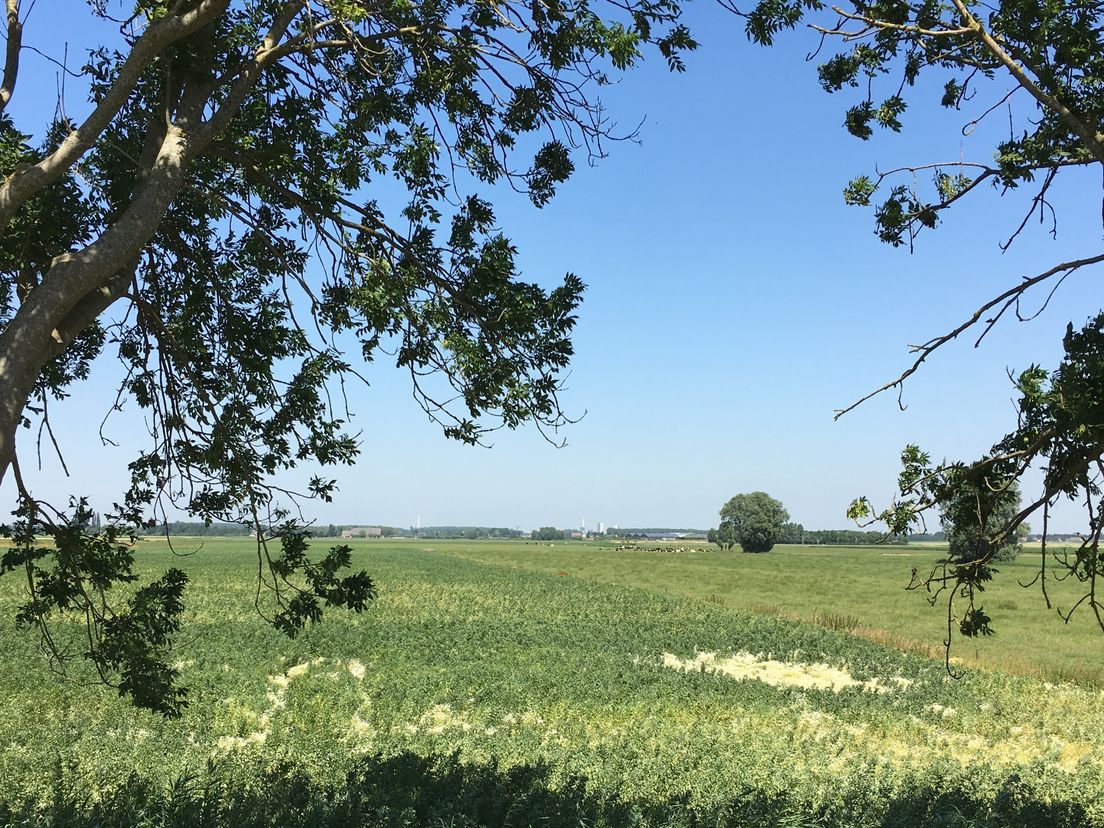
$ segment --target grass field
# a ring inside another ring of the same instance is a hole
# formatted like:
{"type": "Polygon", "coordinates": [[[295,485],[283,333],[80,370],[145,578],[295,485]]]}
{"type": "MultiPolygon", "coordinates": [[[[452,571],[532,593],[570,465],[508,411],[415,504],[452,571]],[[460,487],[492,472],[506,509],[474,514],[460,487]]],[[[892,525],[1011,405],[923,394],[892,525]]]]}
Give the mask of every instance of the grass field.
{"type": "MultiPolygon", "coordinates": [[[[199,553],[182,560],[149,542],[140,557],[151,573],[182,562],[191,575],[187,636],[178,653],[192,703],[182,720],[167,722],[129,707],[105,689],[58,682],[41,661],[30,637],[6,624],[0,630],[0,825],[464,825],[1055,826],[1104,825],[1104,694],[1094,688],[1046,685],[1034,679],[976,670],[952,682],[937,662],[819,626],[743,610],[733,598],[705,601],[680,595],[702,576],[702,598],[729,590],[765,605],[786,586],[760,584],[769,564],[782,579],[788,554],[812,579],[790,591],[812,591],[823,551],[785,553],[730,563],[709,552],[676,555],[504,544],[361,542],[354,560],[378,578],[382,596],[363,616],[335,614],[292,643],[267,628],[252,609],[255,557],[243,541],[208,541],[199,553]],[[625,586],[630,570],[653,587],[625,586]]],[[[836,563],[837,576],[859,593],[879,583],[836,563]]],[[[17,584],[0,580],[0,611],[10,618],[17,584]]],[[[868,594],[852,611],[893,603],[868,594]]]]}
{"type": "MultiPolygon", "coordinates": [[[[625,544],[638,548],[618,551],[615,544],[567,543],[467,543],[444,541],[422,544],[463,558],[643,588],[666,594],[676,594],[761,613],[780,613],[845,629],[880,642],[943,658],[942,643],[946,634],[945,603],[931,608],[924,593],[905,591],[913,566],[925,573],[946,549],[937,545],[897,547],[807,547],[779,546],[763,555],[722,552],[711,546],[672,542],[694,550],[686,553],[651,552],[647,550],[671,544],[625,544]]],[[[999,564],[999,574],[979,601],[996,620],[996,635],[982,639],[966,639],[955,633],[953,655],[965,664],[1003,670],[1055,682],[1075,682],[1104,689],[1104,634],[1089,611],[1082,611],[1065,624],[1054,609],[1048,609],[1038,588],[1022,589],[1038,572],[1040,557],[1037,546],[1024,552],[1015,562],[999,564]]],[[[1081,594],[1079,584],[1051,582],[1048,590],[1056,607],[1068,609],[1081,594]]]]}

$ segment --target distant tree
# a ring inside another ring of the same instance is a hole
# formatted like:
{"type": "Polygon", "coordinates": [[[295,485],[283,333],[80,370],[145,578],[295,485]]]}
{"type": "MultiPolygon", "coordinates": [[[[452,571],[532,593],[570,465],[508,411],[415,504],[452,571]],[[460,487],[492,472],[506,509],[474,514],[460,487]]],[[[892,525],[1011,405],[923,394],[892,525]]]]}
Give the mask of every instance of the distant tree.
{"type": "MultiPolygon", "coordinates": [[[[899,536],[895,535],[887,536],[884,532],[874,531],[863,531],[851,529],[833,529],[829,530],[807,530],[803,534],[801,543],[810,544],[843,546],[896,544],[900,545],[907,544],[909,538],[903,535],[899,536]]],[[[791,542],[784,538],[781,542],[786,543],[791,542]]]]}
{"type": "Polygon", "coordinates": [[[964,563],[977,561],[996,562],[1014,560],[1022,548],[1022,542],[1027,529],[1021,523],[1016,532],[1005,532],[1006,528],[1021,509],[1020,489],[1014,482],[992,489],[984,479],[980,485],[976,483],[965,484],[956,489],[954,498],[944,505],[941,520],[949,547],[949,554],[964,563]]]}
{"type": "Polygon", "coordinates": [[[768,552],[781,537],[783,525],[789,520],[789,514],[780,502],[771,497],[765,492],[758,491],[750,493],[736,495],[727,502],[720,511],[721,523],[718,531],[722,532],[729,531],[745,552],[768,552]]]}
{"type": "Polygon", "coordinates": [[[727,551],[732,549],[738,541],[731,526],[723,525],[717,529],[710,529],[707,534],[707,539],[709,543],[716,544],[723,551],[727,551]]]}
{"type": "Polygon", "coordinates": [[[562,540],[566,539],[567,533],[554,527],[541,527],[540,529],[534,530],[531,534],[531,539],[543,541],[562,540]]]}
{"type": "Polygon", "coordinates": [[[336,526],[332,524],[327,526],[326,532],[326,536],[331,538],[338,537],[340,533],[336,526]]]}
{"type": "Polygon", "coordinates": [[[807,533],[802,524],[798,523],[787,522],[783,524],[781,534],[778,540],[779,543],[792,544],[801,544],[809,542],[807,533]]]}
{"type": "Polygon", "coordinates": [[[192,522],[178,521],[163,523],[155,529],[156,533],[162,535],[167,534],[171,536],[196,536],[205,537],[248,536],[250,532],[250,527],[241,524],[192,522]]]}
{"type": "MultiPolygon", "coordinates": [[[[949,547],[949,554],[938,562],[927,576],[914,569],[909,589],[921,589],[930,594],[929,601],[933,603],[942,597],[945,602],[948,630],[955,624],[963,635],[971,637],[992,634],[991,618],[978,601],[994,571],[991,565],[994,561],[1011,559],[1019,551],[1023,518],[1033,507],[1020,508],[1020,493],[1017,482],[1021,471],[1007,453],[989,458],[972,465],[960,463],[934,466],[929,455],[915,446],[908,446],[902,454],[903,469],[898,482],[902,491],[912,493],[878,515],[895,535],[907,533],[922,511],[937,505],[941,508],[941,521],[949,547]],[[964,610],[956,603],[959,598],[967,605],[964,610]]],[[[1078,561],[1055,555],[1055,561],[1068,572],[1091,582],[1095,575],[1095,563],[1089,572],[1082,572],[1078,561]]],[[[874,512],[864,497],[852,503],[849,515],[862,519],[874,512]]],[[[950,666],[951,637],[944,639],[948,670],[950,666]]],[[[1090,592],[1081,600],[1095,600],[1090,582],[1090,592]]],[[[1077,555],[1085,554],[1083,545],[1077,555]]]]}

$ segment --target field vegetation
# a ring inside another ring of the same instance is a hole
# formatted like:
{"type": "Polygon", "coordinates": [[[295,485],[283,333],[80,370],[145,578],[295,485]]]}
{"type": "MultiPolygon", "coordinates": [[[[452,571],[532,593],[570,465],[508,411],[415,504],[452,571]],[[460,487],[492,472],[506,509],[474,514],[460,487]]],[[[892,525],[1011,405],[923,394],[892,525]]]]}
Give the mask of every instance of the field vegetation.
{"type": "MultiPolygon", "coordinates": [[[[877,642],[942,659],[946,625],[944,605],[929,607],[924,592],[906,592],[912,566],[923,573],[948,552],[946,543],[919,543],[887,547],[778,546],[768,555],[742,555],[687,541],[680,543],[686,554],[674,556],[663,551],[662,544],[569,544],[521,546],[509,544],[434,546],[465,558],[638,587],[666,594],[683,595],[737,609],[798,619],[843,630],[877,642]]],[[[1104,689],[1104,638],[1090,613],[1075,614],[1067,625],[1045,602],[1038,590],[1021,588],[1035,577],[1041,560],[1039,544],[1025,544],[1018,559],[997,564],[998,573],[981,597],[981,603],[995,619],[995,635],[985,638],[953,637],[952,659],[967,666],[995,669],[1058,683],[1072,682],[1104,689]]],[[[1082,595],[1073,580],[1047,583],[1055,607],[1067,610],[1082,595]]]]}
{"type": "MultiPolygon", "coordinates": [[[[442,543],[421,540],[359,541],[353,558],[379,581],[381,597],[362,615],[334,613],[292,642],[276,634],[255,614],[250,577],[257,559],[245,540],[209,540],[183,563],[193,580],[188,611],[194,636],[176,653],[191,703],[178,721],[163,720],[100,688],[56,680],[27,633],[4,626],[0,641],[0,825],[461,825],[1062,826],[1104,825],[1104,707],[1100,690],[972,669],[952,682],[939,662],[822,626],[751,611],[729,594],[766,607],[775,598],[765,570],[739,567],[772,565],[794,595],[821,579],[818,612],[841,614],[822,564],[836,554],[834,573],[860,618],[875,604],[874,584],[852,552],[777,550],[769,555],[614,552],[586,544],[442,543]],[[651,574],[651,589],[624,584],[628,571],[651,574]],[[731,586],[718,576],[731,566],[731,586]]],[[[180,560],[154,542],[146,542],[139,558],[151,573],[180,560]]],[[[0,610],[16,601],[15,586],[0,581],[0,610]]]]}

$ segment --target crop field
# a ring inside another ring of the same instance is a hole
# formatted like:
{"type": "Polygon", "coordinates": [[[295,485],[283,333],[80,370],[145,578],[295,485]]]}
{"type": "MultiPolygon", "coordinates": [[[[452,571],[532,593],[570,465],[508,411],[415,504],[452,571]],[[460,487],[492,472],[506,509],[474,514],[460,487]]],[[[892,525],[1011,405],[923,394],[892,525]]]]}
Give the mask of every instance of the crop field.
{"type": "MultiPolygon", "coordinates": [[[[38,654],[32,637],[4,623],[0,636],[0,825],[94,824],[101,825],[659,826],[1104,826],[1104,694],[1098,688],[976,670],[953,682],[938,662],[825,627],[678,594],[579,577],[560,559],[554,571],[526,570],[510,557],[536,554],[523,544],[442,544],[428,541],[360,542],[353,560],[377,578],[381,598],[363,615],[335,613],[293,642],[267,628],[253,610],[255,555],[248,542],[209,540],[197,554],[183,560],[149,541],[140,557],[151,573],[178,564],[190,572],[189,622],[178,652],[191,703],[181,720],[165,721],[127,706],[109,690],[56,680],[38,654]]],[[[0,580],[0,612],[11,619],[16,583],[0,580]]]]}
{"type": "MultiPolygon", "coordinates": [[[[906,592],[913,566],[925,573],[946,550],[946,546],[921,544],[855,547],[777,546],[768,554],[725,553],[703,543],[670,542],[580,543],[471,543],[435,541],[428,546],[468,559],[648,589],[659,593],[683,595],[745,611],[781,614],[841,629],[881,642],[942,658],[946,624],[945,604],[930,607],[923,592],[906,592]],[[672,545],[683,552],[660,551],[672,545]]],[[[978,640],[954,636],[953,657],[966,665],[997,669],[1056,683],[1071,682],[1104,689],[1104,634],[1089,611],[1079,611],[1066,625],[1055,610],[1068,609],[1084,593],[1077,582],[1048,579],[1048,587],[1055,609],[1048,609],[1038,588],[1022,589],[1039,572],[1039,545],[1029,545],[1016,561],[998,564],[998,574],[979,601],[995,620],[996,635],[978,640]]]]}

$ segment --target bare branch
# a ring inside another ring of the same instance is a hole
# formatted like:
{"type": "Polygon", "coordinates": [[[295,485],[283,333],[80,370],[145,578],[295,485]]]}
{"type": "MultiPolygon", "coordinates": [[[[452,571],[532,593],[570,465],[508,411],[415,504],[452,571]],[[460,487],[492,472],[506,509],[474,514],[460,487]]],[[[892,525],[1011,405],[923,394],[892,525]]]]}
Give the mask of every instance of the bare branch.
{"type": "MultiPolygon", "coordinates": [[[[1033,277],[1024,279],[1018,284],[981,306],[965,321],[949,332],[913,348],[919,355],[911,366],[892,381],[888,382],[846,407],[835,412],[833,419],[838,419],[856,408],[868,400],[890,389],[903,386],[904,381],[914,374],[932,353],[978,323],[986,313],[996,307],[1001,306],[998,317],[1024,293],[1036,285],[1059,274],[1067,274],[1083,267],[1104,261],[1104,253],[1095,256],[1063,263],[1033,277]]],[[[989,320],[986,332],[991,328],[995,320],[989,320]]],[[[974,345],[980,344],[981,338],[974,345]]]]}
{"type": "MultiPolygon", "coordinates": [[[[917,25],[897,24],[864,15],[852,13],[846,11],[837,6],[831,6],[832,10],[847,20],[861,22],[871,30],[893,30],[926,37],[935,37],[960,36],[970,34],[973,30],[968,26],[953,28],[935,29],[925,28],[917,25]]],[[[839,31],[829,31],[813,26],[816,30],[828,34],[844,34],[839,31]]]]}

